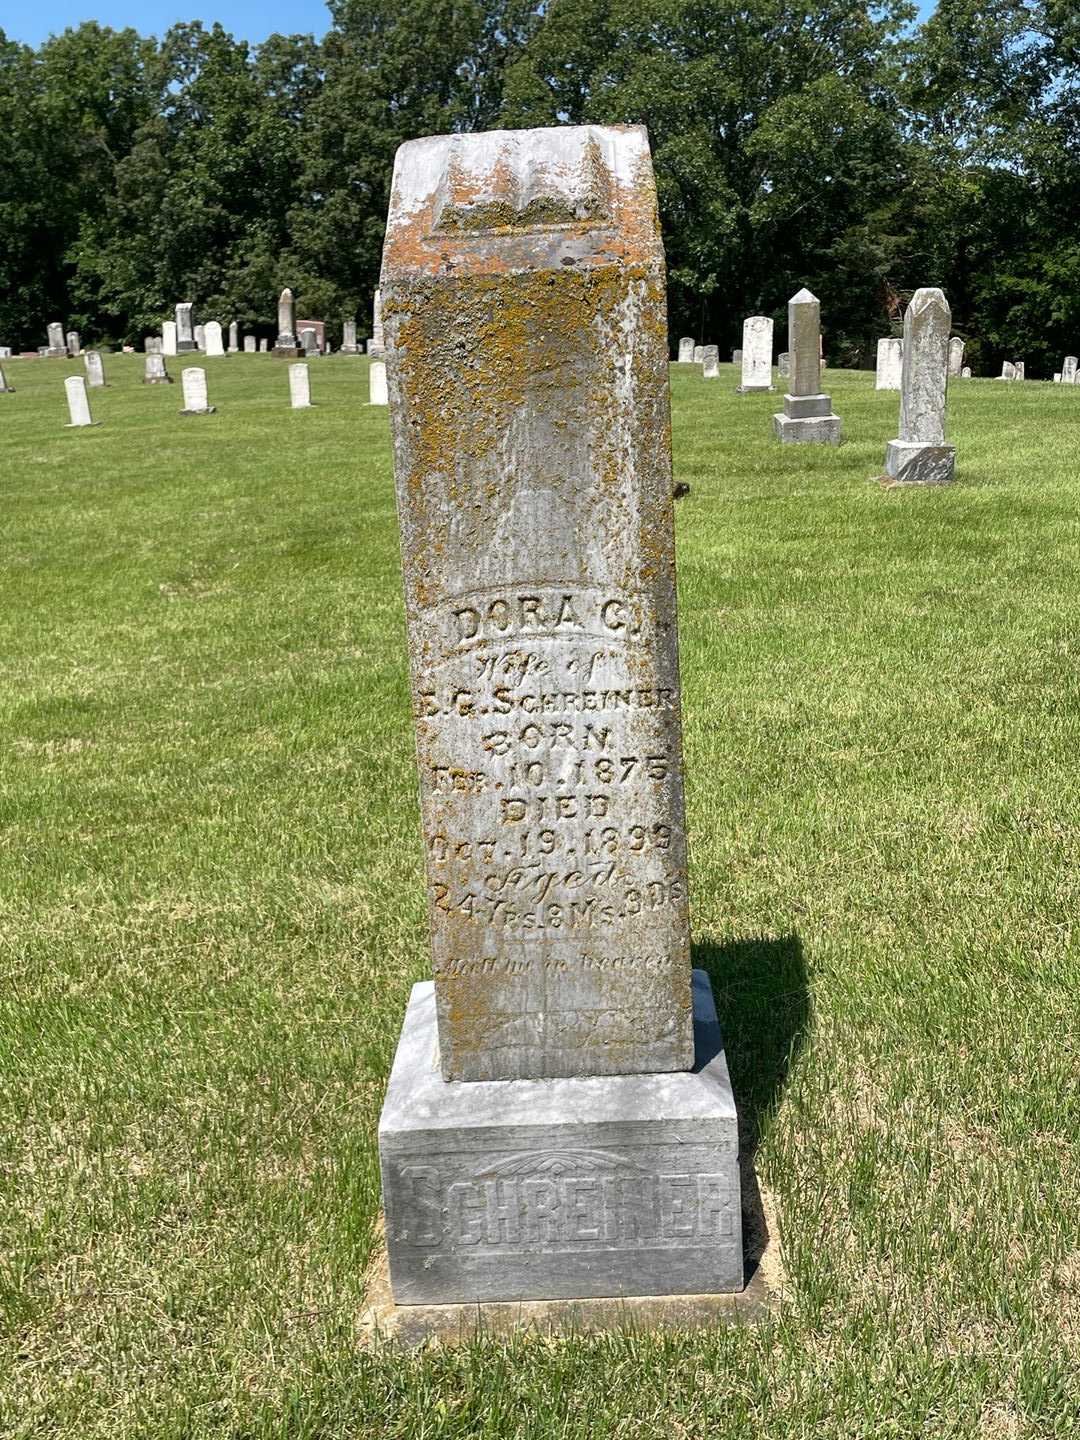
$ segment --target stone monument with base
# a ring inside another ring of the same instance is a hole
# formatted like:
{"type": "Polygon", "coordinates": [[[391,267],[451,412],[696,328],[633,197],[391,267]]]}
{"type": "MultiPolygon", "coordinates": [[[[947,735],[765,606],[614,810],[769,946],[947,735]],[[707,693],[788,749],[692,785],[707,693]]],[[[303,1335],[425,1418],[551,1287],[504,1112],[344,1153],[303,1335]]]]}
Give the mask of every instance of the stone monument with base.
{"type": "Polygon", "coordinates": [[[198,350],[193,319],[193,302],[186,302],[175,305],[175,343],[177,355],[193,353],[198,350]]]}
{"type": "Polygon", "coordinates": [[[783,443],[810,443],[838,445],[841,441],[842,421],[832,411],[830,396],[821,392],[820,303],[805,287],[790,300],[788,308],[788,338],[790,361],[789,389],[784,398],[784,411],[773,415],[775,436],[783,443]]]}
{"type": "Polygon", "coordinates": [[[899,438],[887,444],[885,474],[898,484],[943,484],[954,480],[955,446],[945,444],[945,414],[948,376],[951,311],[943,291],[937,288],[917,289],[905,314],[899,438]]]}
{"type": "Polygon", "coordinates": [[[297,359],[299,352],[299,348],[296,333],[294,293],[287,286],[281,293],[278,304],[278,331],[273,351],[274,356],[280,358],[297,359]]]}
{"type": "Polygon", "coordinates": [[[47,325],[48,346],[41,352],[46,358],[69,358],[67,346],[62,325],[58,322],[54,322],[47,325]]]}
{"type": "Polygon", "coordinates": [[[690,968],[675,584],[665,276],[650,155],[644,128],[587,126],[427,138],[402,145],[395,164],[381,279],[435,981],[414,986],[379,1125],[390,1279],[398,1306],[734,1292],[743,1287],[737,1120],[708,980],[690,968]]]}

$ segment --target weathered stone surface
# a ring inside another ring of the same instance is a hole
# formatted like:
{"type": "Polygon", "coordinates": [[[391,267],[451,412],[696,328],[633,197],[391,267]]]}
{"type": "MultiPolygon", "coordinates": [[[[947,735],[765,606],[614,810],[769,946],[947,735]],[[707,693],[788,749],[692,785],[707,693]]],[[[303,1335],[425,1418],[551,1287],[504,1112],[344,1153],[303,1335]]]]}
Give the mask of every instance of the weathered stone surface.
{"type": "Polygon", "coordinates": [[[2,367],[0,367],[0,393],[14,393],[15,387],[9,384],[3,371],[2,367]]]}
{"type": "Polygon", "coordinates": [[[1022,381],[1026,378],[1025,361],[1019,361],[1015,363],[1014,372],[1014,379],[1018,381],[1022,381]]]}
{"type": "Polygon", "coordinates": [[[178,343],[177,326],[175,321],[165,320],[162,325],[162,354],[168,356],[174,356],[178,353],[177,348],[178,343]]]}
{"type": "Polygon", "coordinates": [[[194,327],[194,337],[197,349],[202,353],[206,353],[206,329],[204,325],[197,323],[194,327]]]}
{"type": "Polygon", "coordinates": [[[163,354],[163,343],[160,337],[149,336],[144,339],[144,354],[163,354]]]}
{"type": "Polygon", "coordinates": [[[340,353],[348,355],[356,355],[358,351],[356,327],[355,319],[346,319],[343,323],[343,335],[340,353]]]}
{"type": "Polygon", "coordinates": [[[741,358],[741,383],[736,393],[768,392],[772,390],[773,322],[769,316],[751,316],[744,319],[741,358]]]}
{"type": "Polygon", "coordinates": [[[1076,384],[1078,361],[1076,356],[1066,356],[1064,360],[1061,376],[1062,383],[1067,384],[1076,384]]]}
{"type": "Polygon", "coordinates": [[[293,293],[287,286],[281,293],[278,304],[278,332],[273,352],[276,357],[295,359],[299,353],[295,322],[295,305],[293,293]]]}
{"type": "Polygon", "coordinates": [[[388,389],[387,372],[385,360],[376,358],[371,360],[369,366],[369,403],[373,405],[384,406],[388,405],[388,389]]]}
{"type": "Polygon", "coordinates": [[[903,341],[895,338],[883,338],[878,340],[876,362],[875,390],[900,390],[901,386],[902,371],[903,341]]]}
{"type": "Polygon", "coordinates": [[[951,312],[943,292],[936,288],[917,289],[905,314],[903,362],[899,439],[888,444],[884,472],[899,484],[941,484],[953,480],[956,448],[945,444],[945,415],[948,375],[948,359],[951,312]]]}
{"type": "Polygon", "coordinates": [[[317,335],[314,329],[310,327],[301,328],[299,335],[300,347],[305,357],[310,358],[315,357],[318,353],[317,335]]]}
{"type": "Polygon", "coordinates": [[[733,349],[732,356],[732,364],[741,366],[743,356],[743,352],[741,348],[733,349]]]}
{"type": "Polygon", "coordinates": [[[693,363],[695,345],[692,337],[682,337],[679,342],[678,359],[680,363],[693,363]]]}
{"type": "Polygon", "coordinates": [[[267,339],[264,338],[259,340],[259,344],[258,347],[259,353],[268,353],[269,349],[269,344],[267,339]]]}
{"type": "Polygon", "coordinates": [[[1011,361],[1004,361],[1001,374],[998,378],[1001,380],[1012,381],[1016,379],[1016,366],[1011,361]]]}
{"type": "Polygon", "coordinates": [[[205,350],[208,357],[223,357],[225,353],[223,331],[220,322],[213,320],[206,322],[204,329],[205,350]]]}
{"type": "Polygon", "coordinates": [[[692,355],[693,363],[698,364],[702,364],[703,362],[704,351],[705,347],[702,345],[694,345],[692,355]]]}
{"type": "Polygon", "coordinates": [[[185,302],[175,306],[176,350],[177,354],[191,353],[197,350],[198,346],[196,342],[193,318],[193,302],[185,302]]]}
{"type": "Polygon", "coordinates": [[[843,422],[832,411],[830,396],[820,391],[821,367],[820,307],[818,299],[805,287],[788,302],[788,340],[790,360],[789,392],[784,396],[784,411],[773,415],[774,435],[783,443],[840,444],[843,422]]]}
{"type": "Polygon", "coordinates": [[[311,408],[308,364],[302,362],[289,364],[288,372],[291,408],[311,408]]]}
{"type": "Polygon", "coordinates": [[[778,372],[780,376],[786,378],[790,377],[791,371],[791,355],[789,351],[785,351],[780,353],[778,357],[778,372]]]}
{"type": "Polygon", "coordinates": [[[1053,383],[1058,384],[1062,382],[1062,372],[1055,372],[1053,376],[1053,383]]]}
{"type": "Polygon", "coordinates": [[[162,354],[154,352],[148,352],[145,357],[143,384],[172,384],[172,378],[168,375],[165,363],[165,358],[162,354]]]}
{"type": "Polygon", "coordinates": [[[719,378],[719,355],[718,346],[714,345],[704,346],[702,363],[703,369],[703,378],[719,378]]]}
{"type": "Polygon", "coordinates": [[[395,455],[443,1074],[470,1081],[685,1069],[692,1057],[664,271],[649,150],[642,128],[589,126],[434,138],[407,143],[398,151],[382,274],[395,455]]]}
{"type": "Polygon", "coordinates": [[[245,336],[243,342],[243,351],[247,354],[252,354],[256,353],[257,347],[257,341],[255,336],[245,336]]]}
{"type": "Polygon", "coordinates": [[[185,367],[181,373],[183,401],[182,415],[198,415],[214,413],[215,407],[209,405],[205,370],[200,367],[185,367]]]}
{"type": "Polygon", "coordinates": [[[961,378],[972,378],[972,371],[971,367],[964,367],[961,372],[961,378]]]}
{"type": "Polygon", "coordinates": [[[948,355],[948,372],[950,376],[957,377],[962,373],[965,342],[959,337],[952,337],[949,342],[948,355]]]}
{"type": "Polygon", "coordinates": [[[72,358],[79,357],[81,350],[81,342],[79,332],[73,331],[68,331],[66,337],[66,347],[68,356],[72,358]]]}
{"type": "Polygon", "coordinates": [[[737,1118],[711,990],[704,971],[693,972],[695,1059],[693,1071],[663,1074],[453,1084],[440,1078],[433,985],[414,986],[378,1127],[388,1252],[394,1299],[400,1304],[728,1292],[744,1287],[737,1118]]]}
{"type": "Polygon", "coordinates": [[[229,325],[228,354],[238,353],[239,347],[239,341],[238,322],[232,321],[229,325]]]}
{"type": "Polygon", "coordinates": [[[67,377],[64,382],[69,414],[69,425],[65,428],[75,428],[89,426],[95,423],[92,418],[84,376],[76,375],[67,377]]]}
{"type": "Polygon", "coordinates": [[[368,354],[381,355],[385,349],[385,341],[381,290],[377,288],[374,293],[373,300],[372,325],[372,335],[368,345],[368,354]]]}
{"type": "Polygon", "coordinates": [[[62,324],[54,322],[47,325],[48,344],[41,353],[50,358],[68,358],[68,352],[62,324]]]}
{"type": "Polygon", "coordinates": [[[303,349],[303,332],[308,329],[312,330],[315,335],[315,341],[313,349],[310,353],[317,356],[327,353],[325,321],[320,320],[297,320],[297,332],[300,343],[303,349]]]}
{"type": "Polygon", "coordinates": [[[92,388],[103,388],[106,384],[102,355],[96,351],[87,351],[84,355],[84,366],[88,386],[92,388]]]}

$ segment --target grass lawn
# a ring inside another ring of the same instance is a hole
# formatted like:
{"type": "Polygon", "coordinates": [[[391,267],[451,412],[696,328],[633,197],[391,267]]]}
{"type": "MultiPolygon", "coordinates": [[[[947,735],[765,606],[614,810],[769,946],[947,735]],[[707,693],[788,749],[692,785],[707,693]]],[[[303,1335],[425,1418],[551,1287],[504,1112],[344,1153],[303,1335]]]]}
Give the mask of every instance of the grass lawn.
{"type": "Polygon", "coordinates": [[[0,399],[0,1432],[13,1440],[240,1437],[625,1437],[629,1440],[1077,1437],[1080,1428],[1080,389],[956,381],[949,406],[959,482],[938,490],[883,490],[873,482],[897,425],[898,395],[874,393],[871,375],[825,372],[847,439],[842,449],[777,446],[768,419],[780,396],[736,396],[733,368],[708,383],[690,366],[672,368],[676,476],[693,486],[677,512],[695,962],[712,972],[743,1122],[778,1210],[789,1286],[781,1311],[763,1326],[682,1336],[492,1342],[416,1355],[358,1350],[355,1323],[379,1204],[376,1121],[409,986],[429,968],[387,411],[367,407],[367,361],[336,358],[312,365],[313,410],[290,412],[285,366],[264,355],[205,361],[216,416],[180,418],[180,387],[142,387],[142,356],[112,357],[92,401],[100,429],[67,431],[62,378],[81,362],[3,362],[17,393],[0,399]]]}

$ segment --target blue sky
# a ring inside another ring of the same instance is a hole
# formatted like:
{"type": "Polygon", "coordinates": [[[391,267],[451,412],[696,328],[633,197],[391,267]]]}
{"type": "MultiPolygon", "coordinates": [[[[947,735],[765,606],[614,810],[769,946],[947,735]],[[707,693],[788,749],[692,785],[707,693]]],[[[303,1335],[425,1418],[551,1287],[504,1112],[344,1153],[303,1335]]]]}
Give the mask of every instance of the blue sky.
{"type": "MultiPolygon", "coordinates": [[[[207,25],[217,18],[232,35],[257,43],[273,32],[324,34],[330,20],[323,0],[212,0],[212,8],[203,8],[207,0],[36,0],[2,0],[0,7],[0,27],[10,39],[36,46],[50,34],[93,18],[115,29],[131,26],[141,33],[161,34],[174,22],[201,17],[207,25]]],[[[933,10],[935,0],[920,0],[923,15],[933,10]]]]}

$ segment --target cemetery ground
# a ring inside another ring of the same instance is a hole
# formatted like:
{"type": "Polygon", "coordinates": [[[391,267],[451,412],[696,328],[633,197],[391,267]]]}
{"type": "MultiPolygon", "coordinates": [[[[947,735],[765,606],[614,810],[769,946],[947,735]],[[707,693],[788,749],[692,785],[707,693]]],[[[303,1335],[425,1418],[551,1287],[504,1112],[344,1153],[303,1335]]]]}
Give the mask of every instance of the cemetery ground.
{"type": "Polygon", "coordinates": [[[142,387],[143,356],[109,356],[91,431],[67,431],[62,381],[80,362],[7,362],[14,395],[0,395],[0,735],[0,1176],[0,1430],[11,1437],[402,1437],[964,1437],[1054,1437],[1080,1434],[1080,945],[1076,856],[1080,839],[1080,391],[1050,385],[953,382],[949,418],[959,480],[939,490],[886,490],[871,482],[897,429],[898,399],[863,374],[824,372],[847,441],[840,449],[777,445],[770,424],[782,394],[736,397],[733,367],[708,383],[690,366],[672,368],[676,477],[693,488],[676,509],[695,963],[711,971],[749,1150],[779,1222],[787,1281],[783,1304],[761,1324],[693,1334],[494,1340],[412,1354],[361,1347],[356,1328],[379,1203],[376,1122],[410,983],[427,975],[426,923],[387,410],[367,407],[367,361],[336,358],[311,364],[313,410],[290,412],[285,364],[257,355],[205,361],[214,416],[180,418],[180,387],[142,387]]]}

